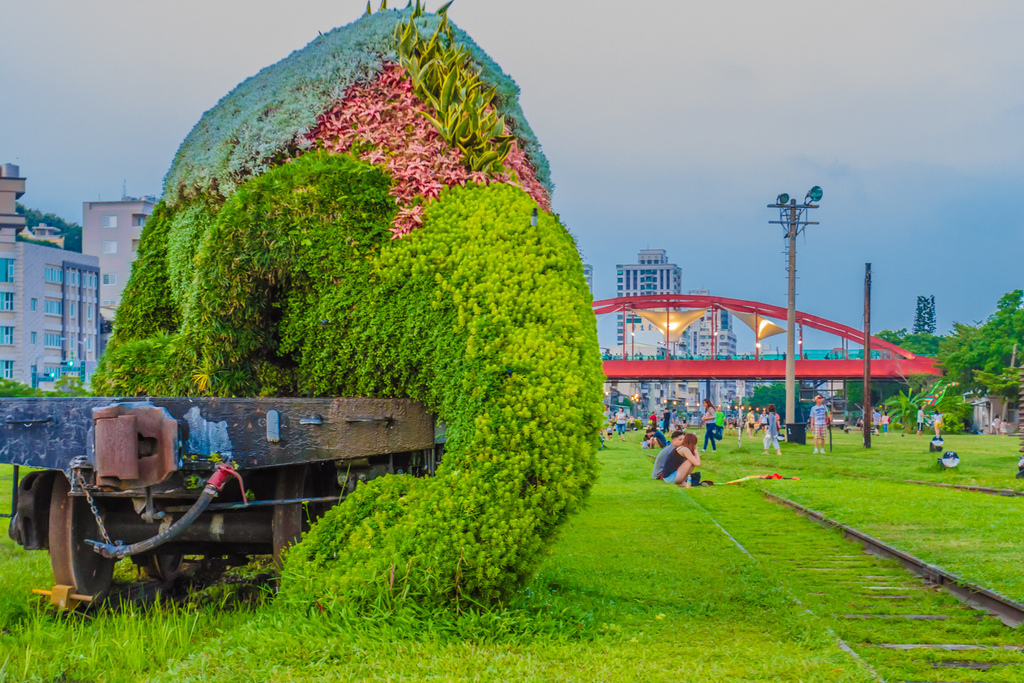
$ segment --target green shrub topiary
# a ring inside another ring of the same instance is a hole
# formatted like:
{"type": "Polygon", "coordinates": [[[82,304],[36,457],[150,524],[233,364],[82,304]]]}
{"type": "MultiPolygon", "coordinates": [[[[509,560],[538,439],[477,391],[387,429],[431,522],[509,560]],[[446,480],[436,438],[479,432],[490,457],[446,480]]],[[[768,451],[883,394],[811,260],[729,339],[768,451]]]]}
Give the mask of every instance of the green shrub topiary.
{"type": "MultiPolygon", "coordinates": [[[[284,599],[303,601],[415,598],[420,603],[507,598],[530,577],[562,520],[581,505],[594,476],[603,394],[595,321],[581,263],[571,234],[545,209],[547,196],[525,157],[512,146],[517,172],[456,169],[465,157],[431,132],[400,66],[392,63],[368,69],[379,78],[313,116],[335,139],[333,145],[272,163],[258,160],[214,192],[198,183],[185,192],[181,173],[171,170],[167,196],[149,220],[111,343],[92,382],[97,390],[113,394],[255,396],[261,395],[384,396],[420,399],[448,425],[445,457],[434,479],[386,476],[361,485],[334,509],[286,556],[284,599]],[[361,132],[340,142],[350,119],[361,132]],[[407,214],[400,231],[393,226],[399,211],[407,214]],[[536,227],[530,215],[540,208],[536,227]]],[[[180,156],[177,170],[208,162],[180,156]]],[[[414,20],[436,28],[436,18],[418,17],[414,20]]]]}

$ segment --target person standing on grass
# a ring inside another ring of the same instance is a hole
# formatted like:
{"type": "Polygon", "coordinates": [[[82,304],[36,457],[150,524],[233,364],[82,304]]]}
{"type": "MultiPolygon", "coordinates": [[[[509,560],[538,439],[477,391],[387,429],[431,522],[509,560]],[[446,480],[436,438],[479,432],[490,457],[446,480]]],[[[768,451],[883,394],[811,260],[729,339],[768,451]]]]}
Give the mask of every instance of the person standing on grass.
{"type": "Polygon", "coordinates": [[[747,433],[749,438],[753,438],[753,434],[756,424],[756,417],[754,412],[752,408],[749,408],[746,417],[747,433]]]}
{"type": "Polygon", "coordinates": [[[943,420],[942,413],[936,412],[933,418],[933,425],[934,429],[935,437],[941,439],[941,428],[943,420]]]}
{"type": "Polygon", "coordinates": [[[882,433],[887,435],[888,431],[888,427],[890,422],[890,418],[886,412],[882,415],[881,419],[882,427],[882,433]]]}
{"type": "MultiPolygon", "coordinates": [[[[689,488],[686,479],[701,462],[697,447],[697,438],[695,434],[677,431],[672,433],[672,444],[661,452],[666,454],[661,471],[660,478],[667,483],[674,483],[682,487],[689,488]]],[[[662,454],[658,454],[660,459],[662,454]]]]}
{"type": "Polygon", "coordinates": [[[759,419],[758,431],[764,432],[767,426],[767,410],[763,407],[759,419]]]}
{"type": "Polygon", "coordinates": [[[873,434],[878,435],[880,431],[881,421],[881,415],[879,411],[875,409],[872,414],[872,418],[873,434]]]}
{"type": "Polygon", "coordinates": [[[765,433],[763,438],[764,446],[764,454],[768,455],[768,450],[770,446],[774,446],[777,455],[781,455],[781,448],[779,444],[779,417],[775,410],[774,404],[770,404],[765,415],[765,433]]]}
{"type": "Polygon", "coordinates": [[[814,437],[814,454],[819,453],[819,445],[821,454],[825,454],[825,433],[830,421],[830,415],[827,407],[824,403],[824,397],[820,394],[815,397],[815,404],[810,410],[809,426],[812,428],[814,437]]]}
{"type": "Polygon", "coordinates": [[[917,414],[916,420],[917,424],[917,435],[919,438],[922,434],[925,421],[925,414],[923,408],[919,407],[917,414]]]}
{"type": "Polygon", "coordinates": [[[708,397],[703,400],[704,413],[700,420],[706,430],[704,444],[704,450],[707,451],[709,439],[712,451],[716,451],[717,423],[716,425],[717,417],[716,410],[714,405],[708,397]]]}
{"type": "Polygon", "coordinates": [[[619,436],[619,441],[625,441],[626,421],[626,416],[623,409],[621,407],[615,416],[616,429],[619,436]]]}

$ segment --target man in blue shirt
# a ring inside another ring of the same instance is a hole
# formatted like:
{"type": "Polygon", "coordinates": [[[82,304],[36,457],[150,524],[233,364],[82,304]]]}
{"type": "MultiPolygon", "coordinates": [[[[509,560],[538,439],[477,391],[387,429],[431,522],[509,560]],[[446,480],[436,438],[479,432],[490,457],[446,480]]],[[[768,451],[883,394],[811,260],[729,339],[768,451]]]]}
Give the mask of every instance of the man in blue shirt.
{"type": "Polygon", "coordinates": [[[824,397],[818,394],[815,398],[815,405],[810,409],[809,426],[812,428],[814,436],[814,454],[819,453],[819,445],[821,453],[825,453],[825,433],[830,421],[830,416],[828,408],[824,403],[824,397]]]}

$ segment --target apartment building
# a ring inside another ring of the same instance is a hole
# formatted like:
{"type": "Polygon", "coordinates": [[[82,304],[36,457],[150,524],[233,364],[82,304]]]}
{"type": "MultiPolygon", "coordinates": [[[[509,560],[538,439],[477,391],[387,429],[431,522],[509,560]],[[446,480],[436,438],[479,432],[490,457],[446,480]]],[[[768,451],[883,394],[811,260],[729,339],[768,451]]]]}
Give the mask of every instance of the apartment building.
{"type": "Polygon", "coordinates": [[[593,294],[593,269],[592,265],[588,264],[583,264],[584,272],[586,283],[592,296],[593,294]]]}
{"type": "MultiPolygon", "coordinates": [[[[727,310],[717,309],[713,313],[709,308],[701,318],[690,325],[686,331],[686,344],[689,354],[696,356],[710,356],[712,352],[712,336],[717,334],[717,339],[714,349],[715,355],[719,357],[730,357],[737,354],[737,339],[734,329],[734,318],[727,310]]],[[[689,290],[688,294],[698,296],[709,296],[709,290],[689,290]]]]}
{"type": "Polygon", "coordinates": [[[6,164],[0,167],[0,247],[0,377],[47,389],[52,387],[52,382],[63,374],[85,372],[87,380],[91,376],[100,353],[99,342],[100,320],[98,295],[100,276],[97,258],[65,251],[56,247],[16,241],[16,234],[24,225],[8,219],[6,215],[13,211],[13,201],[25,192],[25,179],[18,177],[19,167],[6,164]]]}
{"type": "MultiPolygon", "coordinates": [[[[667,253],[665,249],[645,249],[639,251],[637,264],[617,264],[616,269],[616,297],[662,294],[682,294],[682,272],[679,266],[668,262],[667,253]]],[[[616,344],[623,344],[624,336],[623,319],[617,321],[617,329],[616,344]]],[[[626,316],[625,325],[643,324],[642,319],[637,316],[626,316]]]]}
{"type": "Polygon", "coordinates": [[[124,288],[128,280],[133,262],[136,258],[143,228],[156,203],[156,197],[147,196],[142,198],[125,197],[117,201],[83,202],[83,253],[97,257],[102,274],[101,293],[101,306],[108,310],[115,309],[120,304],[124,288]]]}

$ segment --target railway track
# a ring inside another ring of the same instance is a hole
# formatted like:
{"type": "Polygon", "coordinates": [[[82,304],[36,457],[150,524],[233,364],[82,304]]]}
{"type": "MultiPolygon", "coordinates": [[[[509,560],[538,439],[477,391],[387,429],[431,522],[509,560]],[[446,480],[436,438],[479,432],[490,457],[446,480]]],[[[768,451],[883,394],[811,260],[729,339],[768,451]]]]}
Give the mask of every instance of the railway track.
{"type": "Polygon", "coordinates": [[[769,493],[774,504],[768,504],[758,491],[739,490],[724,496],[712,489],[691,491],[690,498],[708,513],[718,526],[811,612],[853,657],[882,681],[938,681],[961,682],[986,681],[1024,681],[1024,630],[1007,626],[1024,622],[1024,606],[984,588],[970,585],[956,576],[791,501],[769,493]],[[865,545],[856,551],[850,540],[865,545]],[[817,525],[808,525],[794,511],[817,525]]]}
{"type": "Polygon", "coordinates": [[[924,485],[942,488],[950,488],[993,495],[1011,497],[1024,497],[1024,491],[1019,491],[1011,489],[994,488],[988,487],[968,485],[962,485],[906,479],[902,482],[919,485],[924,485]]]}

